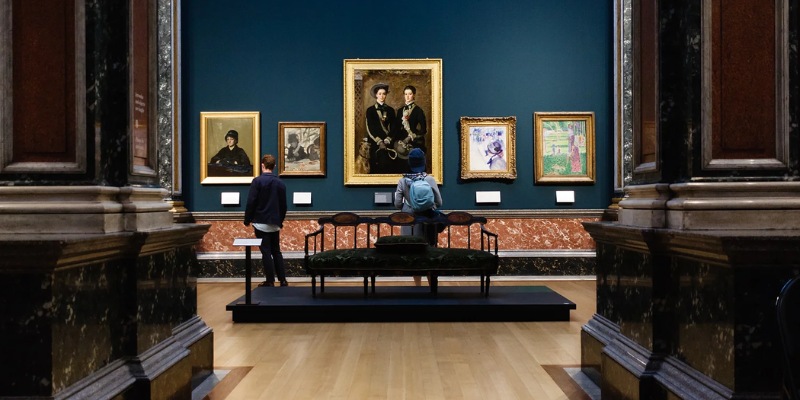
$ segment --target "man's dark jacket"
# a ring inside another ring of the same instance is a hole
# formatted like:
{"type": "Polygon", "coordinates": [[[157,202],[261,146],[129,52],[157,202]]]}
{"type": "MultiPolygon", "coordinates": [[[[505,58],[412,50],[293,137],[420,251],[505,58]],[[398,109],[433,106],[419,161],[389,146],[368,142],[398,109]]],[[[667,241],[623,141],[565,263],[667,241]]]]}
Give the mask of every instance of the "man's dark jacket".
{"type": "Polygon", "coordinates": [[[272,224],[282,227],[287,211],[286,188],[284,183],[276,176],[272,173],[263,173],[252,181],[249,191],[244,220],[245,225],[249,225],[252,222],[257,223],[272,224]]]}

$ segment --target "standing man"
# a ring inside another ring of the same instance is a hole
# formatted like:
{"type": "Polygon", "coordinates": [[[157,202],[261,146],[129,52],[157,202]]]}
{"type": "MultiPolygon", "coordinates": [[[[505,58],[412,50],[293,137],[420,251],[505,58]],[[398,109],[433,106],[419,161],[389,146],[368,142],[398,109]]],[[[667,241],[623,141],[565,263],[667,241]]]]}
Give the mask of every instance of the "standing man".
{"type": "Polygon", "coordinates": [[[371,95],[375,98],[376,103],[368,108],[365,113],[366,117],[367,138],[370,144],[370,174],[382,174],[392,172],[393,157],[390,157],[388,149],[394,151],[392,147],[394,126],[396,119],[395,111],[392,107],[385,103],[389,88],[388,84],[384,83],[378,83],[373,85],[370,91],[371,95]]]}
{"type": "Polygon", "coordinates": [[[276,273],[281,286],[288,286],[285,274],[285,266],[280,247],[280,233],[287,210],[286,186],[273,172],[275,165],[275,156],[266,153],[261,160],[261,168],[262,174],[253,180],[250,187],[245,212],[244,223],[246,227],[252,222],[256,238],[263,239],[260,248],[264,270],[266,280],[258,286],[273,286],[276,273]]]}

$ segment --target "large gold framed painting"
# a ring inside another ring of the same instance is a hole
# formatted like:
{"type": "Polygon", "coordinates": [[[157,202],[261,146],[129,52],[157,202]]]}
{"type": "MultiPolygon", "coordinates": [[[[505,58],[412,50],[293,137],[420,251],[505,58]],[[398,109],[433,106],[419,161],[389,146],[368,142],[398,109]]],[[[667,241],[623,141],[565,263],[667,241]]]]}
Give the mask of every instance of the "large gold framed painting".
{"type": "Polygon", "coordinates": [[[442,182],[442,59],[345,59],[344,67],[344,185],[394,185],[402,173],[408,172],[408,154],[412,148],[421,148],[426,154],[426,171],[438,181],[442,182]]]}

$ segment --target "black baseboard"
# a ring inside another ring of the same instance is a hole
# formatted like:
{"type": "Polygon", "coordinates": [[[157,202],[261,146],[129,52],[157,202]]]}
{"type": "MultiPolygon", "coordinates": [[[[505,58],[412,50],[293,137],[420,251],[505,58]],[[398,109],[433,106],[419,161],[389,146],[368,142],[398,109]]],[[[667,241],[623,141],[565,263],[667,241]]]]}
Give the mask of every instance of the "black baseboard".
{"type": "MultiPolygon", "coordinates": [[[[595,276],[595,257],[536,257],[513,256],[499,258],[498,276],[595,276]]],[[[245,274],[245,259],[223,259],[198,259],[199,267],[198,278],[243,278],[245,274]]],[[[303,268],[303,258],[285,258],[287,277],[303,277],[307,276],[303,268]]],[[[253,264],[253,276],[263,277],[262,265],[259,254],[254,254],[253,264]]]]}
{"type": "Polygon", "coordinates": [[[377,286],[376,293],[365,296],[361,286],[330,286],[313,298],[310,287],[258,287],[251,292],[251,304],[245,304],[244,294],[226,307],[233,315],[233,322],[383,322],[530,321],[569,321],[571,311],[577,307],[574,303],[545,286],[496,286],[491,288],[488,298],[482,294],[478,286],[440,286],[437,294],[430,293],[428,286],[377,286]]]}

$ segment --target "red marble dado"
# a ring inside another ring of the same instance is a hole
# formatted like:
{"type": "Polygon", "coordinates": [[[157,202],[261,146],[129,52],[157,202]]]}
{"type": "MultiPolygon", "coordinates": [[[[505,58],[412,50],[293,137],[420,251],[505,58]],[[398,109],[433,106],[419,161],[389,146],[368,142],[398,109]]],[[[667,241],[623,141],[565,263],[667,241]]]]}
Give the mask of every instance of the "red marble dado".
{"type": "Polygon", "coordinates": [[[500,250],[595,250],[595,243],[583,227],[582,222],[597,222],[599,218],[568,219],[562,218],[543,219],[539,218],[511,218],[495,219],[489,218],[486,227],[500,236],[500,250]]]}
{"type": "MultiPolygon", "coordinates": [[[[499,249],[503,251],[516,250],[595,250],[595,243],[583,227],[581,222],[597,222],[598,218],[489,218],[486,225],[487,229],[499,235],[499,249]]],[[[208,221],[198,220],[197,223],[211,225],[208,232],[197,246],[198,253],[218,252],[242,252],[242,247],[232,245],[234,238],[254,238],[253,228],[246,226],[240,221],[218,220],[208,221]]],[[[281,235],[281,246],[283,251],[304,251],[305,235],[314,231],[319,227],[315,219],[308,220],[285,220],[281,235]]],[[[466,227],[453,227],[452,236],[454,244],[463,246],[466,241],[466,227]]],[[[352,244],[353,229],[339,231],[339,246],[352,244]]],[[[472,247],[479,246],[479,228],[472,227],[472,247]]],[[[360,238],[367,233],[363,227],[356,233],[360,238]]],[[[386,235],[389,229],[385,227],[381,234],[386,235]]],[[[330,248],[332,243],[325,243],[326,248],[330,248]]],[[[445,241],[444,234],[440,240],[445,241]]],[[[373,237],[377,235],[373,232],[373,237]]]]}

